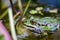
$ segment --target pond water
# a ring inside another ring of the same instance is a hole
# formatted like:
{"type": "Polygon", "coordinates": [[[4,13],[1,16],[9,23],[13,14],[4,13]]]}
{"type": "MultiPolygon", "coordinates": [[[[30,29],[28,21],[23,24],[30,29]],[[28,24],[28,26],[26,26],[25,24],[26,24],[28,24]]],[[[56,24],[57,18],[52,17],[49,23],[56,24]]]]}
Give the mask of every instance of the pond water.
{"type": "MultiPolygon", "coordinates": [[[[56,7],[56,2],[54,0],[52,0],[52,2],[49,2],[50,0],[46,1],[45,0],[42,0],[42,2],[41,3],[48,3],[48,5],[39,5],[40,4],[40,0],[37,1],[39,4],[37,4],[36,5],[34,3],[31,3],[32,5],[31,4],[24,17],[24,20],[23,19],[22,26],[20,26],[19,27],[17,25],[19,23],[20,16],[17,17],[17,19],[15,21],[16,34],[17,34],[17,38],[18,40],[60,40],[60,15],[59,16],[58,9],[57,8],[55,8],[56,7]],[[49,6],[51,4],[51,6],[49,6]],[[32,6],[32,5],[34,5],[32,6]],[[54,7],[53,7],[54,6],[54,7]]],[[[3,23],[6,27],[8,31],[11,32],[10,28],[9,19],[7,19],[8,18],[7,15],[2,19],[4,22],[3,23]],[[5,21],[4,20],[5,20],[5,21]]],[[[4,39],[3,36],[0,36],[1,39],[0,40],[3,40],[4,39]]],[[[24,3],[27,2],[27,0],[24,1],[22,0],[24,3]]],[[[59,4],[60,4],[58,1],[60,0],[57,1],[58,3],[57,4],[58,4],[58,6],[60,6],[59,4]]],[[[9,4],[7,6],[9,6],[9,4]]],[[[19,10],[18,8],[17,10],[19,10]]],[[[26,4],[23,4],[26,5],[26,4]]],[[[24,8],[23,8],[24,9],[24,8]]],[[[2,11],[3,12],[3,11],[2,11]]],[[[15,15],[15,14],[14,14],[15,15]]]]}

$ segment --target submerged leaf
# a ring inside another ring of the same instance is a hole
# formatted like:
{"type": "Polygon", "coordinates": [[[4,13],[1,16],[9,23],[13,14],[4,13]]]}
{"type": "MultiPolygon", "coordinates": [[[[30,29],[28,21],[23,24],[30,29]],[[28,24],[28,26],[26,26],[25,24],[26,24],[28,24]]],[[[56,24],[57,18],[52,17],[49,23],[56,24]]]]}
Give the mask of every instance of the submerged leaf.
{"type": "Polygon", "coordinates": [[[32,14],[36,14],[38,12],[35,10],[31,10],[30,13],[32,14]]]}
{"type": "Polygon", "coordinates": [[[43,7],[37,7],[36,10],[38,11],[43,10],[43,7]]]}

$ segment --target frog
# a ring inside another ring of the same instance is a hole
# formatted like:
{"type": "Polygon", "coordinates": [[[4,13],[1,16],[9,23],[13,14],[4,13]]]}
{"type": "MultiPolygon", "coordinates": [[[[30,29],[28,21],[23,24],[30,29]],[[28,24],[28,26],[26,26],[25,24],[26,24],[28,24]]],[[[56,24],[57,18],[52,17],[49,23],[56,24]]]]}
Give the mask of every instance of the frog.
{"type": "Polygon", "coordinates": [[[28,27],[29,30],[35,32],[33,33],[41,34],[45,32],[46,33],[52,33],[56,32],[59,28],[59,23],[57,19],[50,17],[37,18],[32,17],[34,18],[30,18],[26,20],[25,20],[24,24],[27,28],[28,27]]]}

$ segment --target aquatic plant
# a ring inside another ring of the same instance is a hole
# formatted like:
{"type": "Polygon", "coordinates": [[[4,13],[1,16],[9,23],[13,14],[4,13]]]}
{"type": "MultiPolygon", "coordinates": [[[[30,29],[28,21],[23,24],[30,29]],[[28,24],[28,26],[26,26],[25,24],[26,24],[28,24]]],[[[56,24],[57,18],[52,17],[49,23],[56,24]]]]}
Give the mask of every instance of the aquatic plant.
{"type": "MultiPolygon", "coordinates": [[[[17,40],[17,38],[16,38],[16,32],[15,32],[15,23],[14,23],[14,19],[16,16],[18,16],[18,15],[21,14],[20,16],[21,16],[20,22],[19,23],[21,22],[22,23],[22,20],[28,8],[31,1],[31,0],[28,1],[27,5],[24,11],[23,10],[22,8],[21,0],[18,0],[18,5],[20,9],[20,13],[19,14],[17,12],[16,10],[14,10],[14,6],[13,6],[12,0],[9,0],[10,2],[9,2],[9,5],[7,5],[8,9],[0,16],[0,19],[3,19],[5,15],[6,16],[7,12],[8,12],[9,15],[10,26],[11,26],[11,34],[12,34],[12,38],[13,38],[13,40],[17,40]],[[17,13],[16,15],[14,16],[14,18],[13,18],[13,14],[12,11],[14,11],[15,13],[17,13]],[[11,8],[9,6],[11,6],[11,8]],[[12,9],[11,8],[12,8],[12,9]],[[10,9],[11,9],[11,10],[10,9]],[[18,14],[18,15],[17,14],[18,14]]],[[[19,25],[21,25],[20,23],[19,25]]],[[[7,35],[6,35],[7,36],[7,35]]],[[[9,37],[9,36],[8,36],[9,37]]],[[[9,39],[8,40],[9,40],[9,39]]]]}

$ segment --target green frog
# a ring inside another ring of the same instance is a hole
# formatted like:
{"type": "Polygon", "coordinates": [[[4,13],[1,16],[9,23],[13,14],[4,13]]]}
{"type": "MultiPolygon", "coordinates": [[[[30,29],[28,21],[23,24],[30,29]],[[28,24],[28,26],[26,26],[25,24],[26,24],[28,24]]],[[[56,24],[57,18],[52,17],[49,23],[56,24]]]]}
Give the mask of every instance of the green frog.
{"type": "Polygon", "coordinates": [[[53,32],[57,30],[58,28],[59,30],[59,24],[57,19],[49,17],[39,18],[30,17],[32,18],[25,20],[24,24],[26,27],[27,28],[34,31],[34,33],[38,33],[41,34],[39,33],[49,32],[53,32]]]}

